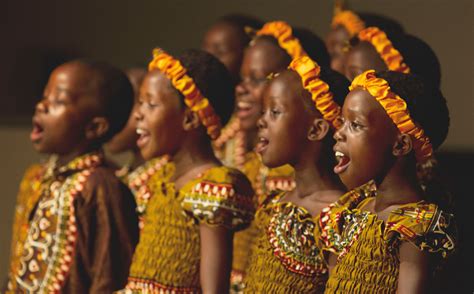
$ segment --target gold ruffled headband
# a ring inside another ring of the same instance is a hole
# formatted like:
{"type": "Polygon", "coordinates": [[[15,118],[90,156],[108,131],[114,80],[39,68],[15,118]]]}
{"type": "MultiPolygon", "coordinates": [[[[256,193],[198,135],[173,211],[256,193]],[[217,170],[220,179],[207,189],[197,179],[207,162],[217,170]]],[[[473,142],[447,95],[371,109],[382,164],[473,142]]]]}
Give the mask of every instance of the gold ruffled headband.
{"type": "Polygon", "coordinates": [[[317,63],[307,56],[303,56],[293,60],[289,66],[289,68],[297,73],[301,78],[303,87],[311,94],[311,97],[315,104],[316,108],[323,116],[323,118],[332,124],[337,129],[340,125],[340,121],[337,119],[341,112],[341,108],[333,99],[333,94],[330,90],[329,85],[319,78],[321,69],[317,63]]]}
{"type": "Polygon", "coordinates": [[[292,35],[292,29],[290,25],[283,21],[275,21],[266,23],[261,29],[256,32],[256,36],[268,35],[274,37],[278,42],[279,46],[287,52],[291,59],[295,59],[302,56],[307,55],[300,42],[297,38],[292,35]]]}
{"type": "Polygon", "coordinates": [[[409,73],[410,69],[407,64],[403,62],[403,57],[399,51],[395,48],[392,43],[388,38],[385,32],[376,27],[369,27],[359,32],[358,36],[359,40],[368,42],[373,45],[376,50],[384,62],[387,66],[389,70],[405,73],[409,73]]]}
{"type": "Polygon", "coordinates": [[[149,64],[149,71],[156,69],[165,74],[172,84],[184,97],[185,104],[194,112],[197,114],[201,122],[207,130],[208,135],[214,140],[220,135],[221,127],[220,117],[218,117],[208,99],[203,96],[191,77],[186,74],[186,69],[182,66],[180,62],[159,48],[153,49],[153,59],[149,64]]]}
{"type": "Polygon", "coordinates": [[[371,94],[380,104],[385,110],[400,132],[402,133],[411,135],[415,139],[413,145],[418,163],[419,162],[424,162],[433,155],[433,148],[428,137],[424,134],[424,130],[415,123],[410,116],[406,102],[400,97],[390,90],[390,86],[386,80],[377,77],[374,70],[368,70],[355,78],[349,88],[351,91],[358,88],[365,90],[371,94]]]}
{"type": "Polygon", "coordinates": [[[335,14],[332,20],[331,28],[335,28],[338,26],[342,26],[348,31],[351,38],[356,35],[365,28],[365,23],[360,19],[358,15],[353,12],[349,10],[343,10],[336,13],[335,14]]]}

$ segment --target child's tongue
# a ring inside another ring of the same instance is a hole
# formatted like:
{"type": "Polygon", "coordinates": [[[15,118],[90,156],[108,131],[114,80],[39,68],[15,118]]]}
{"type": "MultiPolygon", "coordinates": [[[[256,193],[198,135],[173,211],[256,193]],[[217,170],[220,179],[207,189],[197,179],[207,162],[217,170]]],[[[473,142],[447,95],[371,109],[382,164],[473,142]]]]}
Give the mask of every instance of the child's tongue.
{"type": "Polygon", "coordinates": [[[344,155],[339,155],[341,156],[337,156],[338,163],[334,168],[334,172],[337,174],[339,174],[345,171],[349,165],[350,161],[350,159],[348,156],[344,155]]]}

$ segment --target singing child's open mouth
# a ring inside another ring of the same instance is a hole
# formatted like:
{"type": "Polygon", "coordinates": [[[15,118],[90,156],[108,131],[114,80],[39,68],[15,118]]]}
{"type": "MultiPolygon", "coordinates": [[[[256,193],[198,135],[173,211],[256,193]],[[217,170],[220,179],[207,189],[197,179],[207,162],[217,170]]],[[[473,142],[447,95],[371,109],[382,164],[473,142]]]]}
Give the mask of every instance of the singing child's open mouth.
{"type": "Polygon", "coordinates": [[[33,143],[37,143],[38,142],[43,138],[44,130],[43,126],[41,124],[38,120],[34,119],[33,120],[33,126],[32,130],[30,134],[30,139],[33,143]]]}
{"type": "Polygon", "coordinates": [[[141,128],[137,128],[136,131],[136,132],[139,136],[137,140],[137,145],[139,148],[143,148],[150,140],[150,135],[149,131],[146,130],[141,128]]]}
{"type": "Polygon", "coordinates": [[[335,151],[335,156],[337,161],[337,165],[334,168],[334,172],[337,174],[343,173],[348,167],[350,164],[350,158],[346,155],[340,151],[335,151]]]}
{"type": "Polygon", "coordinates": [[[255,151],[260,154],[261,154],[268,148],[269,140],[264,137],[259,137],[258,140],[257,144],[255,148],[255,151]]]}

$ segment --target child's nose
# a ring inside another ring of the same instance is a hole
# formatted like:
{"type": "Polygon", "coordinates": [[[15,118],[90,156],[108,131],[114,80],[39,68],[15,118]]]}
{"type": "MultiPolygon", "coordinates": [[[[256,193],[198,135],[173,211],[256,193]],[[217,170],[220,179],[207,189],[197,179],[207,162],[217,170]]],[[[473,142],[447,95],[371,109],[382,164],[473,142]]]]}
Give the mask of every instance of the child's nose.
{"type": "Polygon", "coordinates": [[[248,90],[245,84],[246,83],[243,79],[236,87],[235,92],[236,96],[246,95],[244,94],[248,93],[248,90]]]}
{"type": "Polygon", "coordinates": [[[40,113],[46,113],[47,111],[47,101],[48,100],[44,99],[40,101],[36,104],[35,111],[35,112],[40,113]]]}
{"type": "Polygon", "coordinates": [[[260,129],[266,128],[267,124],[263,113],[258,120],[257,123],[257,128],[260,129]]]}
{"type": "Polygon", "coordinates": [[[345,126],[343,125],[337,129],[334,134],[333,137],[336,141],[341,141],[345,140],[345,136],[344,131],[345,126]]]}
{"type": "Polygon", "coordinates": [[[141,121],[143,118],[143,116],[140,110],[140,107],[137,107],[133,114],[134,119],[137,121],[141,121]]]}

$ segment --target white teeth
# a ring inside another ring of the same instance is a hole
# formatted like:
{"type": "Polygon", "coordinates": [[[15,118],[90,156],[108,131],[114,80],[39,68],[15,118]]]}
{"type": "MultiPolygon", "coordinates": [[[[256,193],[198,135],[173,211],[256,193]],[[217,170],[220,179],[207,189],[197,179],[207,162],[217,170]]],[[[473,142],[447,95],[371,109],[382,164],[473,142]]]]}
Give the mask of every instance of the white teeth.
{"type": "Polygon", "coordinates": [[[147,131],[143,129],[138,128],[137,127],[136,132],[138,135],[143,135],[149,133],[147,131]]]}
{"type": "Polygon", "coordinates": [[[237,105],[239,108],[249,108],[251,107],[251,103],[245,102],[238,102],[237,105]]]}
{"type": "Polygon", "coordinates": [[[338,151],[336,151],[335,154],[336,157],[344,157],[345,156],[342,152],[338,151]]]}

